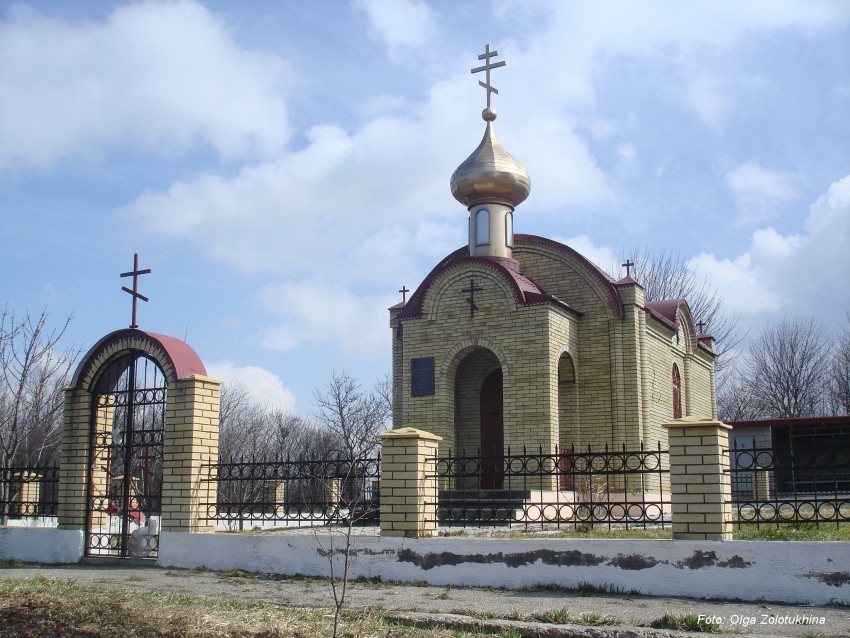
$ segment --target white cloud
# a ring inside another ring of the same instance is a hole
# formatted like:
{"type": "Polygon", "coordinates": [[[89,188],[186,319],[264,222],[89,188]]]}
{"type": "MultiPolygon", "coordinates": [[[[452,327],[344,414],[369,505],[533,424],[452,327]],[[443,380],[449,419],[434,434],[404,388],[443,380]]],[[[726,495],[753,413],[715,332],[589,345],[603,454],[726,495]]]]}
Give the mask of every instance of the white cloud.
{"type": "Polygon", "coordinates": [[[46,167],[63,156],[98,155],[111,148],[133,146],[164,154],[182,153],[200,144],[210,146],[224,159],[248,155],[268,157],[289,140],[287,109],[280,92],[289,73],[283,61],[270,55],[237,48],[224,24],[194,0],[179,0],[175,2],[146,2],[118,7],[104,23],[71,23],[43,15],[28,7],[18,6],[9,11],[9,18],[0,25],[0,167],[16,163],[46,167]]]}
{"type": "Polygon", "coordinates": [[[637,159],[637,149],[635,145],[631,143],[624,143],[619,145],[616,151],[617,156],[619,159],[618,168],[623,171],[629,172],[634,168],[636,157],[637,159]]]}
{"type": "MultiPolygon", "coordinates": [[[[666,71],[668,78],[684,78],[682,87],[670,86],[671,90],[704,121],[714,126],[721,124],[733,104],[728,87],[737,87],[740,80],[717,65],[718,56],[742,39],[755,32],[792,27],[802,28],[827,26],[847,21],[848,13],[841,3],[825,0],[803,3],[792,0],[751,0],[747,2],[703,0],[674,4],[665,1],[625,2],[618,0],[600,0],[580,3],[550,0],[546,31],[535,34],[526,51],[511,51],[511,65],[523,67],[519,78],[499,79],[506,85],[523,85],[514,102],[526,101],[517,112],[531,113],[530,102],[550,112],[565,108],[582,110],[596,103],[594,82],[602,66],[608,62],[632,58],[651,60],[666,71]]],[[[525,14],[540,14],[540,6],[523,0],[512,0],[503,12],[519,24],[525,14]]]]}
{"type": "Polygon", "coordinates": [[[729,310],[747,317],[765,317],[779,312],[811,315],[837,323],[850,309],[850,260],[847,256],[847,247],[850,243],[850,175],[835,182],[811,207],[805,222],[805,233],[784,236],[771,227],[755,230],[748,250],[736,258],[723,259],[709,253],[703,253],[692,260],[689,266],[712,280],[718,288],[729,310]]]}
{"type": "Polygon", "coordinates": [[[732,100],[722,81],[717,78],[706,75],[702,75],[693,81],[687,91],[688,101],[702,121],[713,127],[717,127],[723,124],[733,104],[732,100]]]}
{"type": "MultiPolygon", "coordinates": [[[[238,174],[225,177],[212,173],[174,183],[167,191],[145,193],[124,209],[148,232],[189,236],[218,258],[243,270],[307,273],[349,281],[353,276],[351,258],[366,259],[372,252],[362,248],[394,227],[402,237],[419,236],[427,223],[456,225],[463,232],[463,209],[450,198],[446,182],[453,169],[475,148],[484,126],[474,115],[458,116],[458,104],[479,104],[482,92],[470,78],[465,58],[456,73],[432,84],[425,101],[407,106],[397,117],[373,116],[355,130],[320,124],[306,130],[307,146],[295,152],[280,151],[271,160],[244,167],[238,174]]],[[[824,20],[825,8],[819,4],[809,13],[782,4],[775,19],[729,5],[722,20],[713,4],[696,3],[694,11],[670,12],[669,5],[648,5],[648,9],[617,5],[628,15],[610,21],[611,5],[602,6],[554,2],[546,29],[525,48],[508,41],[500,54],[510,59],[511,72],[498,76],[498,106],[505,104],[505,122],[500,118],[495,125],[503,145],[529,169],[533,194],[518,212],[517,229],[522,229],[522,216],[540,211],[563,214],[564,209],[600,210],[600,204],[618,202],[619,197],[596,162],[587,142],[575,131],[582,126],[599,126],[599,118],[591,110],[587,125],[570,110],[594,102],[593,73],[600,61],[619,55],[655,55],[666,47],[717,46],[750,27],[824,20]]],[[[389,42],[419,42],[427,36],[393,31],[403,12],[427,12],[422,3],[380,2],[362,4],[389,42]]],[[[417,264],[433,255],[432,244],[416,241],[405,246],[407,253],[377,269],[358,261],[357,271],[389,283],[389,277],[405,264],[417,264]]],[[[634,147],[624,142],[618,150],[623,169],[636,159],[634,147]]],[[[391,96],[376,93],[374,104],[402,104],[391,96]]],[[[396,109],[372,106],[371,113],[387,113],[396,109]]],[[[520,3],[510,11],[532,11],[520,3]]],[[[432,18],[419,16],[417,29],[432,18]]],[[[672,64],[683,64],[673,55],[672,64]]]]}
{"type": "Polygon", "coordinates": [[[206,366],[210,376],[226,383],[241,384],[260,405],[287,411],[293,410],[296,402],[294,393],[285,387],[281,379],[274,373],[257,366],[238,366],[228,361],[212,362],[206,366]]]}
{"type": "MultiPolygon", "coordinates": [[[[262,336],[266,347],[287,350],[306,343],[333,342],[348,353],[385,352],[389,338],[386,308],[397,299],[377,293],[366,283],[393,291],[404,284],[411,287],[437,259],[464,242],[466,211],[449,196],[448,175],[477,145],[484,128],[476,113],[459,115],[459,105],[481,104],[482,93],[468,73],[469,50],[454,72],[421,89],[424,100],[387,94],[387,84],[362,103],[358,128],[312,121],[304,132],[305,144],[297,150],[285,148],[285,109],[279,90],[264,90],[282,77],[279,61],[236,50],[219,24],[194,2],[145,4],[140,7],[178,7],[199,12],[223,59],[236,59],[248,78],[261,76],[255,102],[268,107],[260,119],[239,114],[234,136],[245,143],[255,137],[273,141],[266,156],[227,176],[213,171],[174,182],[167,190],[145,192],[122,210],[146,232],[189,238],[218,259],[246,272],[271,271],[282,280],[264,289],[260,296],[276,317],[262,336]],[[269,117],[277,104],[283,113],[281,118],[269,117]]],[[[816,3],[804,10],[795,4],[777,3],[777,10],[699,2],[674,12],[668,4],[553,3],[545,28],[526,44],[514,40],[498,46],[512,68],[498,77],[500,117],[495,126],[503,145],[528,168],[532,181],[532,196],[517,212],[517,231],[523,232],[525,214],[596,207],[619,200],[580,130],[613,143],[623,169],[637,161],[636,146],[616,138],[623,133],[620,122],[594,110],[595,80],[606,61],[634,57],[664,59],[665,76],[689,78],[673,93],[706,121],[721,122],[728,114],[727,87],[738,86],[710,65],[712,57],[702,53],[724,47],[752,29],[827,22],[835,14],[828,4],[816,3]]],[[[365,2],[361,4],[392,57],[401,46],[420,46],[434,37],[433,17],[424,3],[365,2]]],[[[790,175],[764,169],[754,161],[728,173],[729,183],[741,202],[787,202],[795,196],[790,175]]],[[[741,274],[738,288],[746,291],[760,283],[760,258],[770,254],[798,254],[801,249],[791,237],[773,236],[765,228],[745,256],[723,263],[707,255],[719,278],[741,274]]],[[[607,270],[623,260],[581,235],[566,242],[607,270]]],[[[216,132],[203,117],[176,131],[175,140],[216,132]]],[[[761,290],[765,307],[779,307],[785,298],[761,290]]],[[[229,98],[201,106],[219,115],[229,98]]],[[[538,12],[518,2],[512,10],[538,12]]],[[[227,84],[233,94],[245,93],[227,84]]]]}
{"type": "Polygon", "coordinates": [[[724,301],[724,309],[731,316],[739,314],[748,319],[755,317],[779,312],[790,300],[785,291],[777,290],[768,284],[764,263],[754,260],[750,254],[746,253],[734,259],[718,259],[712,254],[703,253],[690,260],[687,266],[701,276],[706,276],[716,287],[724,301]]]}
{"type": "Polygon", "coordinates": [[[568,238],[553,238],[554,240],[564,244],[575,250],[605,272],[615,277],[619,267],[620,260],[612,249],[606,246],[597,246],[587,235],[579,235],[568,238]]]}
{"type": "Polygon", "coordinates": [[[260,298],[265,307],[279,319],[277,325],[266,330],[262,336],[263,345],[271,349],[287,351],[308,343],[335,343],[344,353],[367,357],[382,356],[388,351],[391,334],[388,322],[389,316],[387,309],[397,301],[393,295],[358,295],[348,290],[325,281],[316,280],[301,282],[285,282],[266,286],[260,293],[260,298]]]}
{"type": "Polygon", "coordinates": [[[356,4],[366,11],[370,22],[371,32],[388,45],[391,56],[399,47],[419,47],[426,43],[434,34],[435,27],[433,14],[427,4],[420,0],[358,0],[356,4]]]}
{"type": "Polygon", "coordinates": [[[763,168],[758,161],[754,160],[741,165],[726,173],[727,184],[735,197],[743,217],[743,221],[757,221],[769,215],[770,210],[777,205],[784,204],[794,200],[798,194],[791,185],[795,179],[793,175],[785,171],[773,171],[763,168]]]}

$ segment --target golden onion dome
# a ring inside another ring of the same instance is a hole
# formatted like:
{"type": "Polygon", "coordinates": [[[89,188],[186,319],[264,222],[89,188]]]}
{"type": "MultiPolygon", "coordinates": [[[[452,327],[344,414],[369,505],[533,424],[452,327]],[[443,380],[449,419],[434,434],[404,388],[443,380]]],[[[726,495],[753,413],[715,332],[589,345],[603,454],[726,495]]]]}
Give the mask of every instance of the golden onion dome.
{"type": "Polygon", "coordinates": [[[450,183],[453,197],[468,208],[483,203],[500,203],[514,207],[525,200],[530,192],[530,180],[526,169],[500,145],[495,135],[492,123],[496,118],[496,111],[489,107],[483,111],[482,116],[487,123],[485,133],[481,142],[472,154],[456,169],[451,178],[450,183]]]}

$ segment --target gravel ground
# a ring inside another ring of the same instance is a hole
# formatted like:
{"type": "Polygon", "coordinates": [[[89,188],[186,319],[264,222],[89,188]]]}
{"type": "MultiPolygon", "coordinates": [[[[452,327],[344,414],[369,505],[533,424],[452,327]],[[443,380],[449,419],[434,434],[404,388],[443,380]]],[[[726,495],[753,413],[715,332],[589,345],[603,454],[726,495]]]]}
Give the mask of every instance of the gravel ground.
{"type": "MultiPolygon", "coordinates": [[[[539,635],[618,637],[704,635],[639,628],[665,615],[705,614],[720,622],[724,635],[817,637],[850,636],[850,608],[759,603],[724,602],[642,596],[592,595],[545,591],[518,591],[357,582],[350,585],[347,605],[351,607],[375,607],[388,614],[420,622],[468,623],[473,616],[486,619],[546,613],[566,609],[573,618],[588,614],[613,617],[620,622],[615,626],[563,628],[551,633],[555,627],[539,625],[537,634],[534,628],[521,630],[521,635],[539,635]]],[[[111,587],[187,593],[198,596],[250,600],[264,600],[283,605],[328,607],[331,603],[327,585],[319,579],[277,579],[254,575],[166,569],[150,565],[130,565],[122,562],[119,566],[97,565],[51,566],[26,565],[0,568],[0,578],[13,579],[40,577],[111,587]]]]}

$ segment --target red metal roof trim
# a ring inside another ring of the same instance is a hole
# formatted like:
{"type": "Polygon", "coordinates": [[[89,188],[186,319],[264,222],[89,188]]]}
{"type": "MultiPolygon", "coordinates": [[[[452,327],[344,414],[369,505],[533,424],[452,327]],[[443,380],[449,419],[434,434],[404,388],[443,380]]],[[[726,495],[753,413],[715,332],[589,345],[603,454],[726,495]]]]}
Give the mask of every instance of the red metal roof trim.
{"type": "Polygon", "coordinates": [[[182,379],[195,374],[206,376],[207,372],[200,358],[191,346],[188,345],[185,341],[172,337],[149,332],[144,333],[155,341],[159,343],[169,356],[174,367],[177,379],[182,379]]]}
{"type": "Polygon", "coordinates": [[[679,325],[678,311],[682,304],[687,304],[684,299],[676,299],[672,300],[648,301],[645,304],[646,309],[656,318],[670,327],[675,330],[679,325]]]}
{"type": "Polygon", "coordinates": [[[207,376],[206,370],[197,353],[185,342],[175,338],[133,329],[122,329],[105,336],[90,349],[76,369],[71,383],[74,388],[80,389],[85,380],[94,372],[93,367],[99,358],[107,349],[123,340],[141,340],[152,349],[146,353],[153,355],[152,350],[157,349],[166,357],[166,363],[174,370],[174,378],[168,381],[179,380],[195,374],[207,376]]]}
{"type": "Polygon", "coordinates": [[[738,428],[760,426],[778,426],[787,427],[817,425],[850,425],[850,416],[834,416],[832,417],[814,417],[792,418],[785,418],[754,420],[726,421],[725,423],[733,428],[738,428]]]}

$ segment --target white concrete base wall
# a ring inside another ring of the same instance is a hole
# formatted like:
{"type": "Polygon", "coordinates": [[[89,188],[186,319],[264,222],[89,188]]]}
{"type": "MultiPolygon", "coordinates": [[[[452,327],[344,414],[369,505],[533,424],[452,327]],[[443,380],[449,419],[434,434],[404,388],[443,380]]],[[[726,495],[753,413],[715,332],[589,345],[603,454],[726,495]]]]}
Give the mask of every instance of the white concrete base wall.
{"type": "Polygon", "coordinates": [[[83,556],[84,540],[83,532],[79,530],[68,530],[51,528],[29,527],[0,527],[0,559],[53,564],[69,564],[79,562],[83,556]]]}
{"type": "MultiPolygon", "coordinates": [[[[349,576],[405,582],[424,581],[436,585],[462,585],[515,588],[545,584],[574,587],[582,583],[637,591],[649,595],[670,595],[700,598],[731,598],[821,604],[836,602],[850,605],[850,543],[838,542],[683,541],[548,540],[420,539],[357,537],[349,576]]],[[[289,575],[328,576],[328,552],[332,547],[337,562],[345,542],[341,536],[323,535],[317,536],[240,534],[196,534],[165,532],[161,533],[158,564],[168,567],[230,569],[289,575]]]]}

